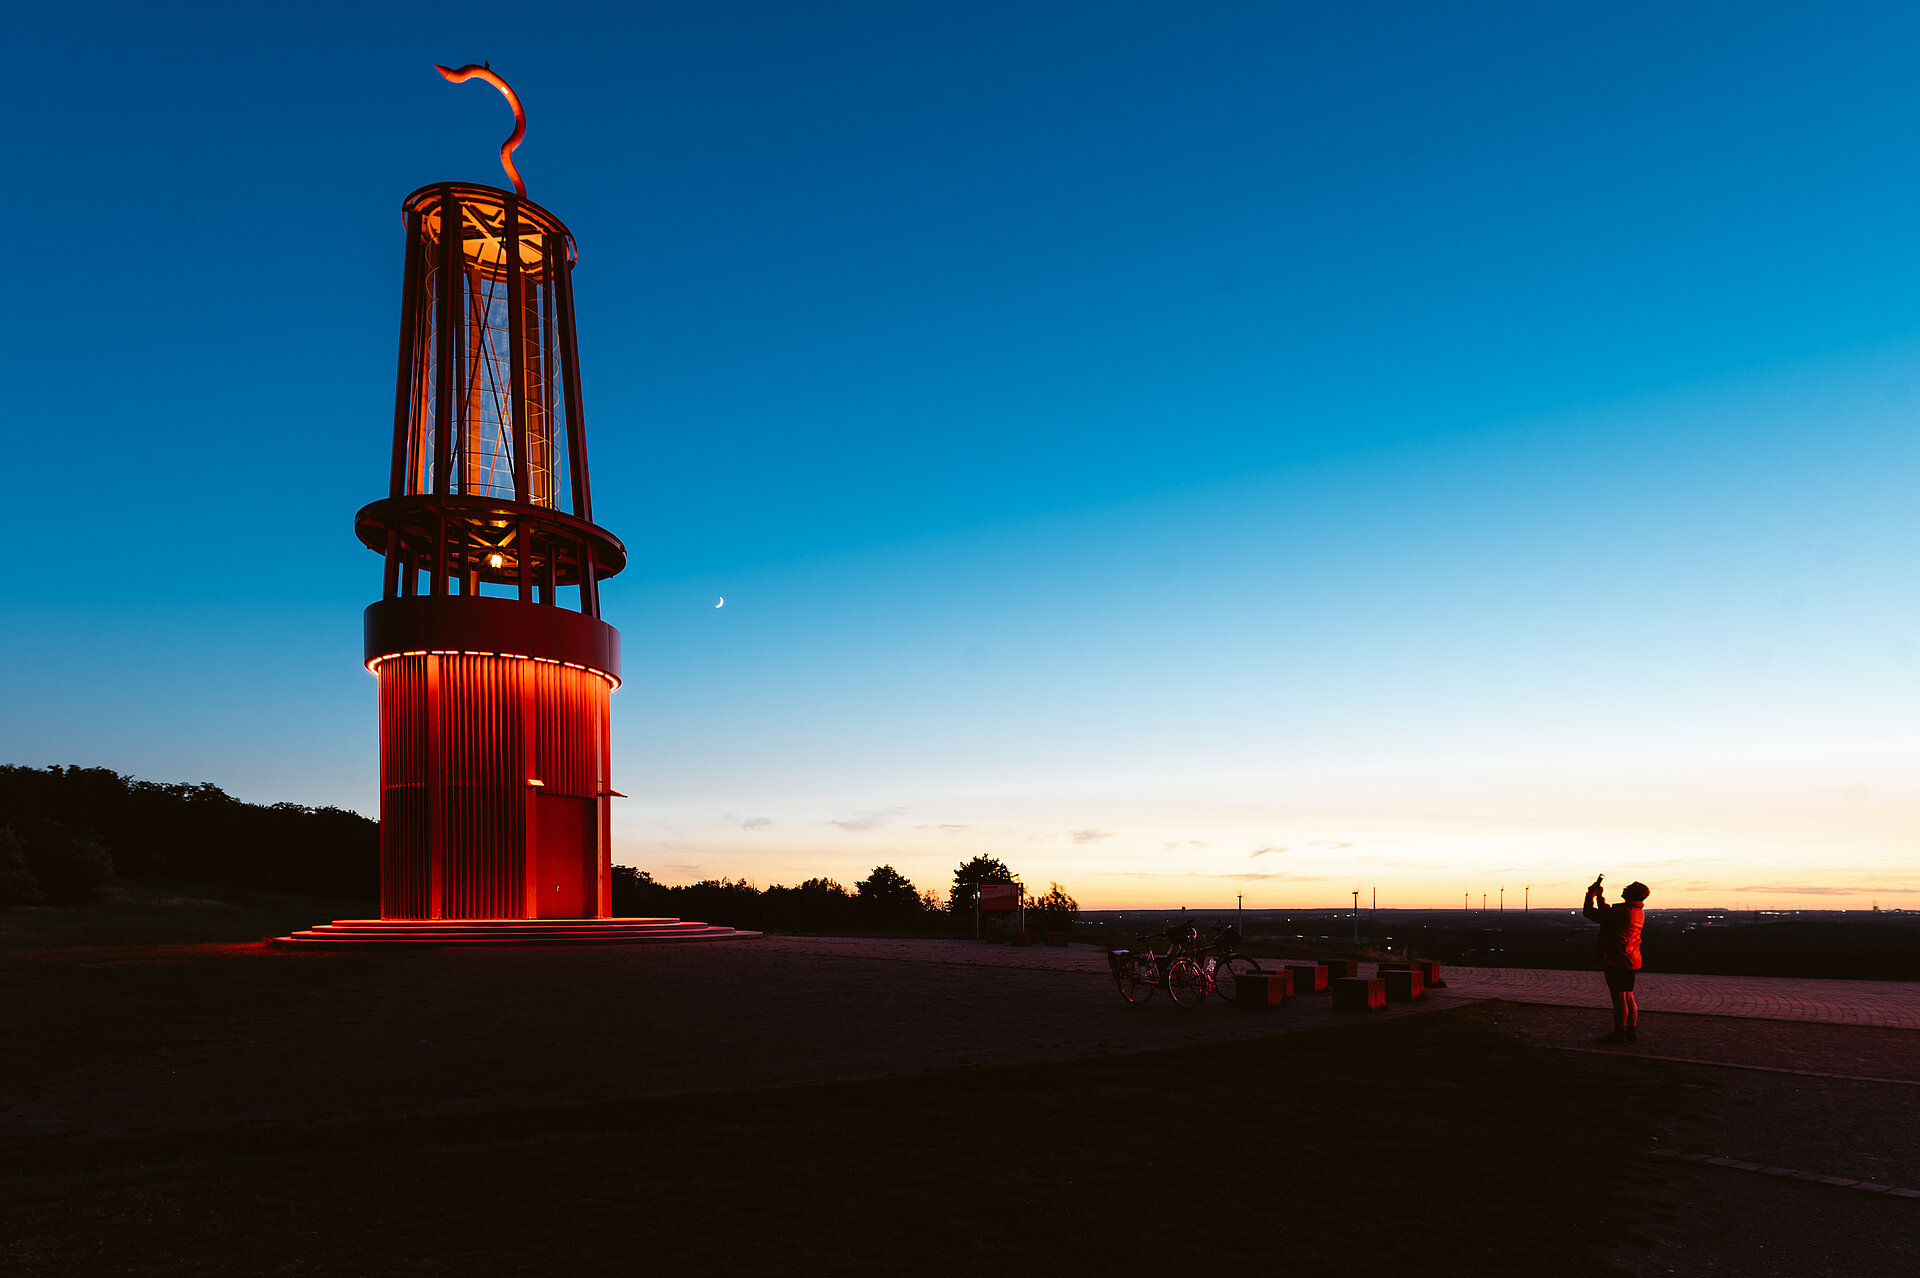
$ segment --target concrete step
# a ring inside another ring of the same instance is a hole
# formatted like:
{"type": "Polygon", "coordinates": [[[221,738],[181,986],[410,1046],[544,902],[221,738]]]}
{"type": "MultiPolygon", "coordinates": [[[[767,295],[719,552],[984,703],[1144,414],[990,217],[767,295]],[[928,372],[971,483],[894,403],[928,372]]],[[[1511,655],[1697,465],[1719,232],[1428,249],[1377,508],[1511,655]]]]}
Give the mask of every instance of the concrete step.
{"type": "Polygon", "coordinates": [[[542,919],[340,920],[274,939],[273,945],[290,948],[344,948],[466,946],[544,946],[682,943],[755,938],[761,933],[668,918],[609,918],[605,919],[542,919]]]}

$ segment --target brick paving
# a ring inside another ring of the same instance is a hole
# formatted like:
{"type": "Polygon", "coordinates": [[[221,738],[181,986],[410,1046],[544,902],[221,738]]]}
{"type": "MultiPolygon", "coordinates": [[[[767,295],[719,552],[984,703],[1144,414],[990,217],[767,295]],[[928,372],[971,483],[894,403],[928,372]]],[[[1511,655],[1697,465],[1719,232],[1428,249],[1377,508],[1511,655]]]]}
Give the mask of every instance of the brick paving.
{"type": "MultiPolygon", "coordinates": [[[[1679,974],[1643,972],[1637,981],[1642,1013],[1660,1012],[1920,1030],[1920,983],[1908,982],[1679,974]]],[[[1602,976],[1598,972],[1451,967],[1444,971],[1448,992],[1474,998],[1496,998],[1518,1003],[1603,1008],[1609,1003],[1602,976]]]]}

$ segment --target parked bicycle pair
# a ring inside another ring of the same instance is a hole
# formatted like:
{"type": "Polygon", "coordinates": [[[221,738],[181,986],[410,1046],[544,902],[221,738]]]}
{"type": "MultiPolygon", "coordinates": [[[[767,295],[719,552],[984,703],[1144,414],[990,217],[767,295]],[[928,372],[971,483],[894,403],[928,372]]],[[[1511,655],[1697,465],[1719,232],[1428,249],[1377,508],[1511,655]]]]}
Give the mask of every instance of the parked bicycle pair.
{"type": "Polygon", "coordinates": [[[1235,1000],[1240,976],[1264,972],[1257,962],[1237,952],[1240,935],[1232,923],[1217,926],[1205,946],[1200,943],[1198,929],[1190,925],[1177,925],[1159,934],[1136,936],[1136,940],[1148,942],[1144,950],[1116,949],[1108,951],[1109,966],[1120,992],[1129,1003],[1146,1004],[1163,987],[1178,1006],[1196,1007],[1209,996],[1235,1000]],[[1164,942],[1165,950],[1154,948],[1164,942]]]}

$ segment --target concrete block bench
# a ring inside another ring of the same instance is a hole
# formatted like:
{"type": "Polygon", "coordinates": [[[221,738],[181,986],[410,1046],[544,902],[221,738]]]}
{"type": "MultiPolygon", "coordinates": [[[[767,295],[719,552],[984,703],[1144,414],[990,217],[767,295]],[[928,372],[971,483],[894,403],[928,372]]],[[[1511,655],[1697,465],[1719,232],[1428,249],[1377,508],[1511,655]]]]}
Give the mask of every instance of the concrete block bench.
{"type": "Polygon", "coordinates": [[[1425,996],[1423,975],[1419,970],[1408,969],[1382,969],[1379,978],[1384,984],[1387,999],[1396,1002],[1411,1002],[1425,996]]]}
{"type": "Polygon", "coordinates": [[[1050,931],[1043,933],[1043,939],[1046,946],[1060,948],[1069,946],[1068,933],[1050,931]]]}
{"type": "Polygon", "coordinates": [[[1320,964],[1297,964],[1288,966],[1285,970],[1292,974],[1294,992],[1301,995],[1323,993],[1328,989],[1329,971],[1327,966],[1320,964]]]}
{"type": "Polygon", "coordinates": [[[1327,968],[1330,979],[1354,978],[1359,976],[1359,961],[1351,959],[1331,959],[1319,961],[1327,968]]]}
{"type": "Polygon", "coordinates": [[[1237,976],[1235,1000],[1238,1005],[1261,1007],[1281,1006],[1288,1002],[1294,991],[1293,972],[1284,970],[1270,973],[1242,973],[1237,976]]]}
{"type": "Polygon", "coordinates": [[[1370,1011],[1383,1008],[1386,1002],[1386,981],[1379,978],[1344,977],[1334,980],[1331,984],[1334,1011],[1370,1011]]]}
{"type": "Polygon", "coordinates": [[[1429,989],[1446,986],[1441,974],[1444,964],[1437,960],[1413,960],[1408,962],[1391,961],[1378,963],[1378,974],[1383,975],[1390,971],[1413,971],[1420,974],[1425,988],[1429,989]]]}

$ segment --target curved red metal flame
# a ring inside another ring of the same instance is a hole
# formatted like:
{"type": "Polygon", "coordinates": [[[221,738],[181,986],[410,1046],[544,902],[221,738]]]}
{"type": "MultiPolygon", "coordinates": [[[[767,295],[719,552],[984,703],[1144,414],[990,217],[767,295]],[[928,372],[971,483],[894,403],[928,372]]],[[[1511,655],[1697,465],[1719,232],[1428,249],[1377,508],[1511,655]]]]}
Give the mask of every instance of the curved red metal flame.
{"type": "Polygon", "coordinates": [[[503,94],[514,113],[515,125],[513,132],[501,146],[500,155],[502,166],[512,182],[516,194],[524,198],[526,194],[525,184],[513,161],[512,152],[523,140],[526,128],[525,114],[519,98],[511,87],[485,64],[469,64],[453,70],[435,63],[435,68],[448,82],[457,84],[477,78],[493,86],[503,94]]]}

